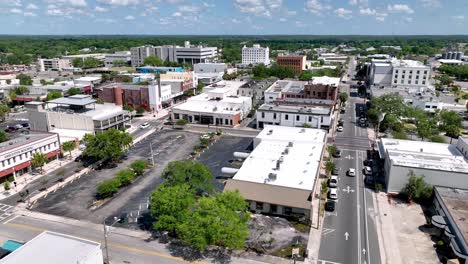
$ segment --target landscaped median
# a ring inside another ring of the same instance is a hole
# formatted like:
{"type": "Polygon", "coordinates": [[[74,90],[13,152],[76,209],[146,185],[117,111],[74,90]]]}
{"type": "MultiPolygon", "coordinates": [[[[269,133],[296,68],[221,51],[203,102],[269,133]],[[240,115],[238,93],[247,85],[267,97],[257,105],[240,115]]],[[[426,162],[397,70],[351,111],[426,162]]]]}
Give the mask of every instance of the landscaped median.
{"type": "Polygon", "coordinates": [[[112,197],[116,193],[118,192],[119,188],[127,186],[131,184],[135,178],[142,175],[147,167],[149,166],[148,162],[141,160],[137,160],[132,163],[128,169],[120,170],[114,178],[106,180],[100,183],[97,188],[97,195],[99,199],[103,199],[112,197]]]}

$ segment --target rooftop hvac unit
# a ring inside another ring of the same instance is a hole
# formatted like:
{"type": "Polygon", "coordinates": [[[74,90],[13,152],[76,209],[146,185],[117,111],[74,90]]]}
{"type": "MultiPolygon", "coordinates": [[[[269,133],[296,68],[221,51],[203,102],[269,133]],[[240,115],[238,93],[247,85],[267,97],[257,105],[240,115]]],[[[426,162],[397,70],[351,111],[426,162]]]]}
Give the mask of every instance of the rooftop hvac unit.
{"type": "Polygon", "coordinates": [[[268,178],[270,181],[275,181],[277,178],[277,174],[275,173],[269,173],[268,178]]]}
{"type": "Polygon", "coordinates": [[[284,151],[283,150],[282,154],[285,155],[289,154],[289,149],[287,146],[284,151]]]}
{"type": "Polygon", "coordinates": [[[278,160],[276,162],[276,170],[280,170],[280,166],[281,162],[282,161],[278,160]]]}
{"type": "Polygon", "coordinates": [[[293,147],[293,142],[288,142],[288,147],[293,147]]]}
{"type": "Polygon", "coordinates": [[[269,130],[267,134],[267,135],[271,135],[273,132],[273,130],[269,130]]]}
{"type": "Polygon", "coordinates": [[[302,128],[300,131],[300,133],[305,133],[305,128],[302,128]]]}
{"type": "Polygon", "coordinates": [[[284,157],[282,155],[279,159],[280,163],[283,163],[284,159],[284,157]]]}

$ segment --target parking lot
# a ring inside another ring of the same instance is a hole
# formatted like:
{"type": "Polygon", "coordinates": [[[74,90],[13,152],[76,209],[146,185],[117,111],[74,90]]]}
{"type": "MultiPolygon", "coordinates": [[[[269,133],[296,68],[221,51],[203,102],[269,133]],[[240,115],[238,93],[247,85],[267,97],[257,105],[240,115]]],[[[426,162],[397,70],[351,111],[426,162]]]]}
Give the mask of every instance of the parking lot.
{"type": "Polygon", "coordinates": [[[223,136],[216,142],[212,145],[203,153],[200,156],[197,160],[207,166],[211,171],[214,179],[214,183],[217,191],[222,191],[224,187],[223,183],[225,179],[216,179],[216,177],[222,176],[221,171],[222,167],[233,167],[236,165],[233,154],[235,152],[250,152],[252,149],[252,138],[239,137],[227,136],[223,136]]]}
{"type": "Polygon", "coordinates": [[[149,203],[148,198],[151,193],[161,181],[160,175],[162,171],[170,161],[176,160],[187,159],[193,148],[199,141],[199,135],[180,131],[163,130],[157,133],[152,134],[132,147],[128,153],[128,159],[119,164],[116,168],[93,171],[54,193],[50,194],[45,198],[38,201],[32,210],[79,219],[85,219],[96,223],[100,223],[106,218],[115,216],[122,218],[122,222],[128,227],[135,228],[139,228],[139,220],[147,211],[149,203]],[[121,189],[115,197],[101,206],[93,210],[93,204],[96,200],[95,196],[96,192],[96,186],[101,182],[114,176],[118,170],[125,169],[132,161],[140,159],[147,160],[150,156],[150,142],[152,143],[155,162],[156,166],[150,169],[144,176],[139,178],[131,185],[125,189],[121,189]]]}

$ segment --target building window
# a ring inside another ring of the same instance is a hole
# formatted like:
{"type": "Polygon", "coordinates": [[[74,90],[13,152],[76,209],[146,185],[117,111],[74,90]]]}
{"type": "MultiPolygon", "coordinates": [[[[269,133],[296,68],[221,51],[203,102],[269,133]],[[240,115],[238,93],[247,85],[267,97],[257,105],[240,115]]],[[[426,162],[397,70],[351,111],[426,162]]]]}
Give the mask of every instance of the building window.
{"type": "Polygon", "coordinates": [[[261,202],[256,202],[256,210],[264,211],[263,210],[263,203],[261,202]]]}
{"type": "Polygon", "coordinates": [[[416,73],[419,74],[420,74],[420,71],[418,69],[416,73]]]}
{"type": "Polygon", "coordinates": [[[416,75],[416,79],[419,79],[419,75],[416,75]]]}
{"type": "Polygon", "coordinates": [[[263,112],[261,112],[261,117],[264,118],[265,118],[265,113],[263,112]]]}
{"type": "Polygon", "coordinates": [[[425,79],[424,81],[423,79],[422,84],[425,85],[426,83],[425,79]]]}
{"type": "Polygon", "coordinates": [[[405,72],[407,71],[403,70],[403,74],[407,73],[405,72]]]}
{"type": "Polygon", "coordinates": [[[231,127],[233,124],[232,118],[230,121],[229,119],[230,122],[231,127]]]}
{"type": "Polygon", "coordinates": [[[300,120],[300,116],[298,115],[296,115],[296,121],[299,121],[300,120]]]}
{"type": "Polygon", "coordinates": [[[412,74],[412,70],[410,70],[409,73],[412,74]]]}
{"type": "Polygon", "coordinates": [[[273,119],[276,119],[277,118],[277,114],[275,113],[273,113],[273,119]]]}
{"type": "Polygon", "coordinates": [[[181,116],[177,113],[174,114],[174,119],[179,119],[180,117],[181,116]]]}
{"type": "Polygon", "coordinates": [[[411,76],[410,74],[409,79],[412,79],[412,75],[411,76]]]}
{"type": "Polygon", "coordinates": [[[418,80],[417,81],[416,79],[415,84],[418,84],[418,80]]]}
{"type": "Polygon", "coordinates": [[[285,115],[285,120],[288,120],[288,114],[285,115]]]}
{"type": "Polygon", "coordinates": [[[411,84],[411,80],[408,80],[408,84],[411,84]]]}
{"type": "Polygon", "coordinates": [[[275,204],[270,204],[270,212],[273,213],[277,213],[277,205],[275,204]]]}
{"type": "Polygon", "coordinates": [[[427,70],[426,71],[425,69],[424,74],[427,74],[427,70]]]}
{"type": "Polygon", "coordinates": [[[284,207],[284,214],[287,215],[291,215],[292,211],[292,208],[290,207],[284,207]]]}
{"type": "Polygon", "coordinates": [[[312,122],[312,116],[309,116],[308,118],[308,122],[312,122]]]}
{"type": "Polygon", "coordinates": [[[404,80],[401,80],[401,84],[404,84],[404,80]]]}
{"type": "Polygon", "coordinates": [[[397,80],[394,80],[394,83],[397,84],[397,80]]]}
{"type": "Polygon", "coordinates": [[[396,70],[395,69],[395,73],[398,73],[400,71],[396,70]]]}
{"type": "Polygon", "coordinates": [[[401,79],[402,77],[404,80],[405,76],[406,75],[402,75],[401,79]]]}
{"type": "Polygon", "coordinates": [[[395,75],[394,78],[398,78],[398,75],[395,75]]]}

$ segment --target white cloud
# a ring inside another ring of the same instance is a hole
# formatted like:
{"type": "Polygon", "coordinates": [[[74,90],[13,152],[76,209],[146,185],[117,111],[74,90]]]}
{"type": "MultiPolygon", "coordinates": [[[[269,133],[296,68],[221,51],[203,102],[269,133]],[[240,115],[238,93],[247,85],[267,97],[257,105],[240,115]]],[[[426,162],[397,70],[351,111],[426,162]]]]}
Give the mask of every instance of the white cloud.
{"type": "Polygon", "coordinates": [[[392,5],[388,5],[387,7],[388,11],[392,12],[401,13],[405,13],[410,14],[414,13],[414,10],[412,8],[405,4],[396,4],[392,5]]]}
{"type": "Polygon", "coordinates": [[[107,12],[108,10],[109,9],[100,6],[96,6],[94,10],[94,11],[102,13],[103,12],[107,12]]]}
{"type": "Polygon", "coordinates": [[[0,0],[0,6],[6,6],[10,7],[15,6],[19,7],[22,6],[21,0],[0,0]]]}
{"type": "Polygon", "coordinates": [[[38,9],[38,6],[32,3],[31,3],[27,5],[26,8],[27,9],[34,10],[38,9]]]}
{"type": "Polygon", "coordinates": [[[306,2],[305,9],[305,10],[315,14],[319,14],[323,11],[332,9],[333,8],[329,5],[323,4],[319,1],[321,0],[309,0],[306,2]]]}
{"type": "Polygon", "coordinates": [[[139,3],[139,0],[98,0],[98,2],[109,5],[116,6],[122,6],[135,5],[139,3]]]}
{"type": "Polygon", "coordinates": [[[87,4],[86,0],[44,0],[44,2],[53,4],[62,5],[68,5],[76,7],[86,7],[87,5],[87,4]]]}
{"type": "Polygon", "coordinates": [[[111,24],[109,23],[114,23],[118,22],[114,19],[110,18],[99,18],[95,20],[97,22],[108,23],[111,24]]]}
{"type": "Polygon", "coordinates": [[[405,17],[404,20],[409,23],[413,22],[413,18],[411,17],[405,17]]]}
{"type": "Polygon", "coordinates": [[[280,18],[279,21],[281,22],[285,22],[288,20],[285,18],[280,18]]]}
{"type": "Polygon", "coordinates": [[[166,2],[172,4],[176,4],[184,2],[184,0],[166,0],[166,2]]]}
{"type": "Polygon", "coordinates": [[[336,15],[337,13],[337,16],[345,19],[350,19],[351,17],[352,12],[353,11],[349,10],[343,8],[339,8],[335,10],[334,11],[336,15]]]}
{"type": "Polygon", "coordinates": [[[172,16],[177,17],[182,17],[182,13],[180,12],[174,12],[172,15],[172,16]]]}
{"type": "Polygon", "coordinates": [[[22,15],[29,17],[34,17],[38,15],[32,12],[26,12],[22,15]]]}
{"type": "Polygon", "coordinates": [[[301,27],[299,28],[303,27],[306,27],[306,25],[301,21],[295,21],[296,28],[297,27],[301,27]]]}
{"type": "Polygon", "coordinates": [[[12,8],[11,10],[10,8],[10,13],[15,14],[21,14],[24,12],[20,9],[16,8],[12,8]]]}
{"type": "Polygon", "coordinates": [[[422,4],[424,7],[435,8],[440,7],[441,5],[441,4],[440,0],[419,0],[422,4]]]}
{"type": "Polygon", "coordinates": [[[376,10],[374,9],[366,8],[364,9],[360,9],[360,14],[365,15],[374,15],[376,14],[376,10]]]}
{"type": "Polygon", "coordinates": [[[454,15],[456,16],[452,16],[452,19],[459,21],[464,21],[465,20],[465,16],[463,15],[454,15]]]}
{"type": "Polygon", "coordinates": [[[48,9],[46,12],[47,15],[52,16],[64,16],[65,14],[65,12],[63,10],[59,9],[48,9]]]}
{"type": "Polygon", "coordinates": [[[184,6],[179,6],[178,9],[180,12],[197,13],[201,10],[201,8],[196,6],[182,5],[184,6]]]}
{"type": "Polygon", "coordinates": [[[376,20],[380,22],[384,22],[385,21],[385,17],[383,16],[379,17],[376,17],[376,20]]]}
{"type": "Polygon", "coordinates": [[[232,18],[231,21],[232,23],[237,24],[241,23],[241,21],[235,18],[232,18]]]}
{"type": "Polygon", "coordinates": [[[245,13],[249,13],[253,14],[257,16],[271,17],[273,12],[277,12],[281,10],[282,6],[282,0],[234,0],[234,4],[236,8],[238,8],[241,12],[245,13]]]}
{"type": "Polygon", "coordinates": [[[349,3],[351,5],[366,5],[368,4],[368,0],[350,0],[349,3]]]}
{"type": "Polygon", "coordinates": [[[133,20],[136,18],[133,16],[129,15],[124,18],[126,20],[133,20]]]}

